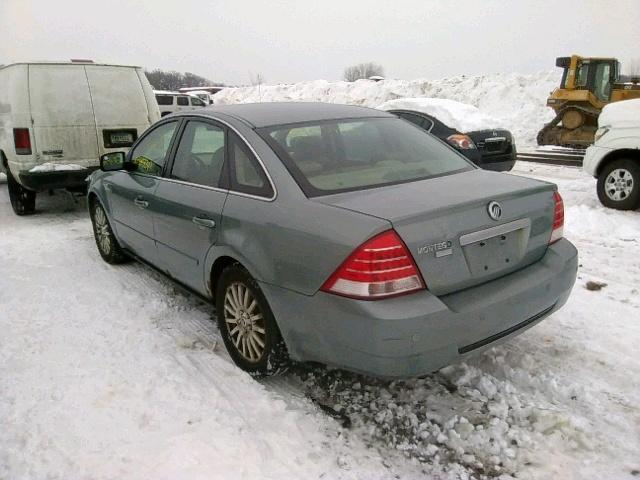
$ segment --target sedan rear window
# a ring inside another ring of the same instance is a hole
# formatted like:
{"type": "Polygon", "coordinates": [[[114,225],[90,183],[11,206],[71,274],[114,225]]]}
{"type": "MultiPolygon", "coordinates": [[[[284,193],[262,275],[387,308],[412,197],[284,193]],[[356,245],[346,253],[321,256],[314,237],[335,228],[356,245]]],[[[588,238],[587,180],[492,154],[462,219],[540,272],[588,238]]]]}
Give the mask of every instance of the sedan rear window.
{"type": "Polygon", "coordinates": [[[475,168],[467,160],[437,139],[424,131],[397,118],[370,118],[353,120],[345,119],[314,123],[280,126],[264,129],[259,132],[276,152],[305,193],[309,197],[420,180],[475,168]]]}

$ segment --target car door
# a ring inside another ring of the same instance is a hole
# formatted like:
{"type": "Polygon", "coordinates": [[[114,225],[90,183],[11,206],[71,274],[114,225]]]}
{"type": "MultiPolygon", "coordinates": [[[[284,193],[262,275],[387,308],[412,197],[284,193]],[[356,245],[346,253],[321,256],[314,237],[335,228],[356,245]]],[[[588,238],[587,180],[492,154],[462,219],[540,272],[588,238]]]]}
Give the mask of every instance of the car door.
{"type": "Polygon", "coordinates": [[[105,178],[105,187],[108,193],[114,227],[123,246],[142,258],[152,263],[157,264],[157,254],[155,245],[152,212],[157,207],[154,203],[154,195],[171,148],[172,142],[180,123],[179,119],[165,122],[149,130],[133,148],[128,157],[133,169],[132,171],[118,171],[105,178]]]}
{"type": "Polygon", "coordinates": [[[177,280],[198,291],[205,293],[204,261],[208,251],[216,244],[222,217],[222,212],[228,192],[223,186],[226,155],[226,133],[224,127],[212,121],[195,119],[189,119],[183,127],[174,157],[163,179],[160,180],[155,195],[158,208],[154,212],[154,224],[157,247],[162,269],[177,280]]]}

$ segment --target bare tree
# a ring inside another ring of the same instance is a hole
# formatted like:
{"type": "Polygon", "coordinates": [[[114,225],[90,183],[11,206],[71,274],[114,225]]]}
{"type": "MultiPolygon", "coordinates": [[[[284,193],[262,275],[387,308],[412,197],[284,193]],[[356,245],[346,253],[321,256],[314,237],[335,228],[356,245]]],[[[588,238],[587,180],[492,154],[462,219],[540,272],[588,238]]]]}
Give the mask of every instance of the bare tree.
{"type": "Polygon", "coordinates": [[[344,79],[347,81],[354,81],[360,79],[365,79],[369,78],[373,76],[384,76],[384,70],[382,66],[378,64],[370,62],[353,65],[346,68],[344,72],[344,79]]]}
{"type": "Polygon", "coordinates": [[[262,74],[261,73],[257,73],[253,74],[252,72],[249,72],[249,76],[250,82],[252,86],[258,86],[264,84],[265,80],[262,74]]]}
{"type": "Polygon", "coordinates": [[[146,75],[150,83],[155,89],[162,90],[176,90],[182,87],[217,86],[223,86],[223,84],[214,82],[198,75],[188,72],[184,74],[176,71],[164,71],[160,69],[153,69],[155,70],[145,72],[146,75]]]}

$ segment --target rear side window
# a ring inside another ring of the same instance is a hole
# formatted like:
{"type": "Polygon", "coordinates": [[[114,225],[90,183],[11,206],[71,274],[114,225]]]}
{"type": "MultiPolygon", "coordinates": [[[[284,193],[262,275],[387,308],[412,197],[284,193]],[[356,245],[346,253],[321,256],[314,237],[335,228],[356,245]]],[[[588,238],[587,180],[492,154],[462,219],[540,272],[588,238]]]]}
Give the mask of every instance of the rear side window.
{"type": "Polygon", "coordinates": [[[184,130],[176,154],[171,173],[171,178],[173,178],[200,185],[215,187],[219,185],[225,158],[225,134],[223,129],[208,123],[197,121],[189,121],[184,130]]]}
{"type": "Polygon", "coordinates": [[[189,105],[189,101],[188,97],[184,96],[180,96],[178,97],[177,98],[177,105],[182,106],[187,106],[189,105]]]}
{"type": "Polygon", "coordinates": [[[304,125],[277,126],[258,131],[280,157],[305,193],[309,197],[421,180],[475,168],[465,158],[457,154],[433,136],[397,118],[370,118],[355,120],[336,120],[304,125]]]}
{"type": "Polygon", "coordinates": [[[156,98],[158,105],[172,105],[173,103],[173,99],[174,97],[170,95],[156,95],[156,98]]]}
{"type": "Polygon", "coordinates": [[[231,189],[235,191],[263,197],[271,197],[274,193],[263,169],[253,154],[242,139],[234,132],[230,132],[229,136],[230,140],[230,161],[231,189]]]}
{"type": "Polygon", "coordinates": [[[172,121],[159,126],[147,134],[133,150],[130,158],[135,167],[136,172],[154,175],[160,175],[165,164],[170,145],[178,123],[177,121],[172,121]]]}

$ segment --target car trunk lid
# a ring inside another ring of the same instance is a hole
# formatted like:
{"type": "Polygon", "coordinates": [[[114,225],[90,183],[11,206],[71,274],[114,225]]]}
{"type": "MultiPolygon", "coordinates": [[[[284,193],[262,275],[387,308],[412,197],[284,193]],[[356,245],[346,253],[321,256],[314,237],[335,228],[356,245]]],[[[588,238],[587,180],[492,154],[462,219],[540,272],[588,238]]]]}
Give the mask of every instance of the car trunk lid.
{"type": "Polygon", "coordinates": [[[409,183],[320,197],[313,199],[325,204],[388,220],[410,250],[430,291],[438,296],[473,286],[510,273],[538,260],[544,255],[550,238],[554,213],[553,184],[506,174],[474,170],[467,172],[409,183]],[[501,211],[497,221],[489,215],[489,205],[496,203],[501,211]]]}

